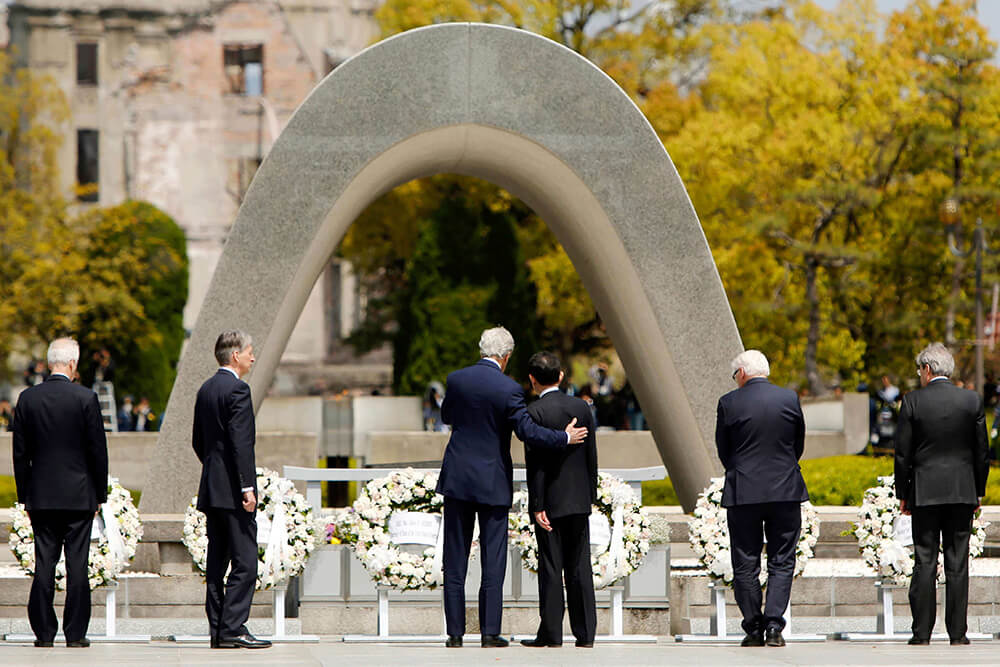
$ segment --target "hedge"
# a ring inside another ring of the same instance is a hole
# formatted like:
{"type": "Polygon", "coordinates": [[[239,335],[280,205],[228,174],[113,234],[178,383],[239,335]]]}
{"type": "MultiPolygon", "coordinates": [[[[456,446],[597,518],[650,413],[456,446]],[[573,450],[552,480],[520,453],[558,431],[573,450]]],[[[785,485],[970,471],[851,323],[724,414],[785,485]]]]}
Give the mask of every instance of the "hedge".
{"type": "MultiPolygon", "coordinates": [[[[878,476],[889,475],[893,472],[893,457],[852,456],[848,455],[801,461],[802,473],[808,489],[812,503],[816,505],[859,506],[865,490],[875,485],[878,476]]],[[[671,482],[667,480],[643,482],[643,505],[680,505],[671,482]]],[[[1000,469],[991,468],[983,504],[1000,504],[1000,469]]]]}

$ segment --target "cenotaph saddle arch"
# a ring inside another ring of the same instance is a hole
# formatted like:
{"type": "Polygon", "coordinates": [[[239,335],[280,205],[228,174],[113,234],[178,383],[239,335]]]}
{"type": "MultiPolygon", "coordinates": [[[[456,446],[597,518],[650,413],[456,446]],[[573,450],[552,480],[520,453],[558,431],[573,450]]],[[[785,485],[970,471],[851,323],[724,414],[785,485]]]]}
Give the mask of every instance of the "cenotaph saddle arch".
{"type": "Polygon", "coordinates": [[[253,335],[258,362],[249,379],[256,407],[263,400],[293,327],[317,279],[351,223],[377,196],[413,179],[441,173],[465,174],[492,181],[528,203],[546,222],[569,255],[604,322],[625,367],[682,504],[690,511],[698,493],[719,470],[713,438],[716,399],[732,388],[727,363],[743,349],[738,330],[700,223],[672,162],[646,118],[614,82],[586,59],[557,43],[526,31],[484,24],[443,24],[407,32],[371,46],[330,73],[297,109],[256,174],[235,221],[181,362],[141,498],[142,513],[182,513],[196,490],[200,472],[190,444],[194,397],[200,384],[214,372],[213,344],[220,330],[239,327],[253,335]]]}

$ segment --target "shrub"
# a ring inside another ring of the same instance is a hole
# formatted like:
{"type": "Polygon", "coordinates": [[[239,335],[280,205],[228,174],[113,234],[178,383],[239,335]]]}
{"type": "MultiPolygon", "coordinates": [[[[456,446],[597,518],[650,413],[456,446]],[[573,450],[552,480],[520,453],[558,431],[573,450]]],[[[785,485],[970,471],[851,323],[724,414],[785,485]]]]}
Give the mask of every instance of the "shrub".
{"type": "MultiPolygon", "coordinates": [[[[878,477],[893,474],[893,457],[837,456],[801,461],[801,469],[813,505],[860,506],[865,490],[876,485],[878,477]]],[[[668,478],[667,480],[643,482],[643,505],[680,505],[672,484],[668,478]]],[[[991,468],[983,504],[1000,504],[1000,469],[991,468]]]]}

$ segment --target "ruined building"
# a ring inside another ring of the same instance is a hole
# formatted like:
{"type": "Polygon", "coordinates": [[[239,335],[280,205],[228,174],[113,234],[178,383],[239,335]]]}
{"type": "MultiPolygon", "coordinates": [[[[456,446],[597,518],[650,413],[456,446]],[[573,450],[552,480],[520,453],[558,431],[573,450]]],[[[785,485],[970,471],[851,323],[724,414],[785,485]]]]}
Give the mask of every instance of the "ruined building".
{"type": "MultiPolygon", "coordinates": [[[[131,198],[149,201],[169,213],[186,232],[191,269],[190,292],[184,318],[187,329],[193,325],[237,209],[258,165],[291,114],[322,77],[377,37],[373,14],[379,0],[14,0],[7,5],[7,40],[20,65],[52,76],[67,96],[72,111],[59,159],[67,196],[109,207],[131,198]]],[[[352,329],[357,315],[357,291],[347,268],[334,262],[314,290],[283,357],[283,367],[318,367],[335,356],[337,341],[352,329]]],[[[294,382],[286,379],[285,391],[301,390],[305,380],[294,382]]]]}

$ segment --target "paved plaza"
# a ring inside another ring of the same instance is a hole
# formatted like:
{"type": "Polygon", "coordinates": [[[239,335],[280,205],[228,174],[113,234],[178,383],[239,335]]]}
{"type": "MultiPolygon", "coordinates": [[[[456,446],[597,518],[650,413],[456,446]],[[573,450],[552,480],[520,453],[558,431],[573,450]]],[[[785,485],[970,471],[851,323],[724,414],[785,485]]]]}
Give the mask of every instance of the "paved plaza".
{"type": "Polygon", "coordinates": [[[316,644],[283,644],[267,650],[251,651],[246,650],[218,651],[202,646],[184,646],[169,641],[138,645],[116,644],[95,645],[88,649],[68,649],[63,646],[39,650],[30,645],[0,644],[0,665],[15,665],[336,665],[341,667],[369,665],[672,665],[704,667],[715,664],[730,667],[776,665],[858,666],[863,665],[1000,665],[1000,642],[989,641],[962,647],[952,647],[945,642],[927,647],[912,647],[901,644],[853,644],[831,641],[825,643],[790,645],[782,649],[757,648],[745,649],[735,646],[697,646],[678,644],[666,637],[657,644],[636,645],[604,644],[588,650],[567,646],[557,649],[529,649],[518,646],[502,649],[483,649],[476,646],[454,649],[422,644],[347,644],[336,638],[328,638],[316,644]]]}

